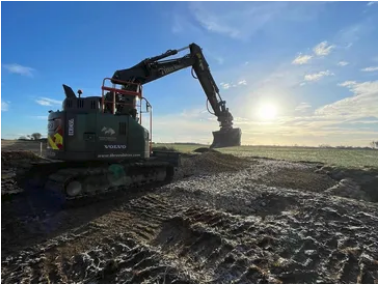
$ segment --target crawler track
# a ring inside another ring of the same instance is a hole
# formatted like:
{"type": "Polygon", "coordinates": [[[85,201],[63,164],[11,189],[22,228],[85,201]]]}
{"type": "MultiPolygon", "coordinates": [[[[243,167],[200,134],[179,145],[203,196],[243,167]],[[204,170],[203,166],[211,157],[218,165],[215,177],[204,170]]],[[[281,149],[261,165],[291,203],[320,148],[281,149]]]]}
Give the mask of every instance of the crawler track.
{"type": "Polygon", "coordinates": [[[174,173],[174,168],[169,163],[165,162],[150,160],[152,161],[130,162],[116,164],[98,165],[99,164],[92,165],[78,164],[73,166],[67,163],[55,162],[39,163],[34,165],[25,172],[19,180],[19,184],[25,189],[26,194],[32,193],[51,200],[55,205],[63,208],[81,206],[106,199],[110,197],[115,193],[122,190],[128,190],[146,186],[160,186],[172,180],[174,173]],[[80,193],[70,194],[69,189],[76,185],[76,189],[80,189],[80,193]]]}

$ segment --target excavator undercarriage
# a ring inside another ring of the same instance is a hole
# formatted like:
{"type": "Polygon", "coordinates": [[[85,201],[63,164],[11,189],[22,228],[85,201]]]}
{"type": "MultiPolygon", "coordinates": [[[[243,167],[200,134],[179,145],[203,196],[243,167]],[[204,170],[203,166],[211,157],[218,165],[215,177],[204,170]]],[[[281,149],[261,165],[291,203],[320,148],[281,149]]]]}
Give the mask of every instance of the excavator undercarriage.
{"type": "Polygon", "coordinates": [[[40,196],[43,195],[56,205],[64,207],[72,207],[106,199],[111,196],[108,194],[148,187],[160,186],[170,182],[173,178],[174,174],[174,166],[168,162],[149,160],[150,161],[128,162],[124,162],[108,164],[100,163],[72,163],[53,161],[47,161],[31,164],[27,172],[21,170],[18,174],[19,178],[18,183],[22,188],[26,189],[26,194],[31,193],[36,193],[40,196]]]}

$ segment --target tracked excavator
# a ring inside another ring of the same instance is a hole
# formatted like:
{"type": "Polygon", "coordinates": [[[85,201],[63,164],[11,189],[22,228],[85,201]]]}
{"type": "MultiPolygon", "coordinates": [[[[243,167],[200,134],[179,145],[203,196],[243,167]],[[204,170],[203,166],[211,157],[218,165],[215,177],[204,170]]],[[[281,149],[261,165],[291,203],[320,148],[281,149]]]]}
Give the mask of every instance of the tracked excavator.
{"type": "Polygon", "coordinates": [[[210,147],[217,148],[241,145],[241,128],[233,128],[233,118],[219,94],[219,90],[215,82],[201,48],[194,42],[187,47],[175,50],[170,50],[158,56],[146,59],[130,68],[116,71],[111,78],[104,78],[102,86],[102,96],[82,97],[82,91],[78,90],[78,97],[70,86],[63,85],[65,96],[61,110],[49,111],[48,122],[47,161],[32,164],[28,170],[23,172],[19,181],[23,187],[42,190],[59,198],[65,203],[86,197],[103,195],[111,191],[163,182],[168,182],[172,179],[175,169],[180,166],[180,154],[176,152],[152,149],[152,105],[143,95],[143,85],[188,67],[192,67],[192,74],[201,84],[213,111],[207,110],[217,117],[221,130],[213,132],[213,142],[210,147]],[[189,53],[183,57],[161,60],[177,54],[185,49],[189,49],[189,53]],[[145,128],[142,123],[143,114],[149,115],[149,129],[145,128]]]}

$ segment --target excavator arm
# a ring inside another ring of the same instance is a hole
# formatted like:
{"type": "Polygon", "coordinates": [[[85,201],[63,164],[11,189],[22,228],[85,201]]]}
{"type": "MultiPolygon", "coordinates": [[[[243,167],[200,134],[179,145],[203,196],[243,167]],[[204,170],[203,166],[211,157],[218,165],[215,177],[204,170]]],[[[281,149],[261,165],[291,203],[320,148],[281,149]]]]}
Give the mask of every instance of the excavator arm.
{"type": "MultiPolygon", "coordinates": [[[[187,47],[176,50],[169,50],[163,54],[155,57],[145,59],[136,65],[130,68],[116,71],[113,75],[112,79],[139,83],[143,85],[161,78],[185,68],[192,67],[192,76],[199,80],[202,87],[213,110],[213,115],[217,116],[220,126],[220,130],[213,132],[214,139],[211,148],[215,148],[237,146],[241,146],[241,129],[237,128],[233,128],[233,117],[226,106],[226,102],[222,100],[218,88],[212,75],[208,64],[200,48],[197,44],[193,43],[187,47]],[[185,49],[189,49],[190,53],[182,57],[173,59],[161,60],[177,54],[185,49]],[[193,75],[193,70],[196,76],[193,75]]],[[[123,86],[127,88],[130,86],[123,86]]]]}

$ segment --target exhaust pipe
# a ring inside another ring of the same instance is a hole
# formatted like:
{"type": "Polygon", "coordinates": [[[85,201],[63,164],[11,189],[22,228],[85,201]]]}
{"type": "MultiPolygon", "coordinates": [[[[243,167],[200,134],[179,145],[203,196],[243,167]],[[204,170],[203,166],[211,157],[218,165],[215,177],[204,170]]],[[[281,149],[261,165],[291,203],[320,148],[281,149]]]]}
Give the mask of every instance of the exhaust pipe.
{"type": "Polygon", "coordinates": [[[213,133],[213,142],[210,147],[211,148],[217,148],[230,147],[241,146],[241,135],[242,133],[240,128],[230,128],[232,129],[215,131],[213,133]]]}

